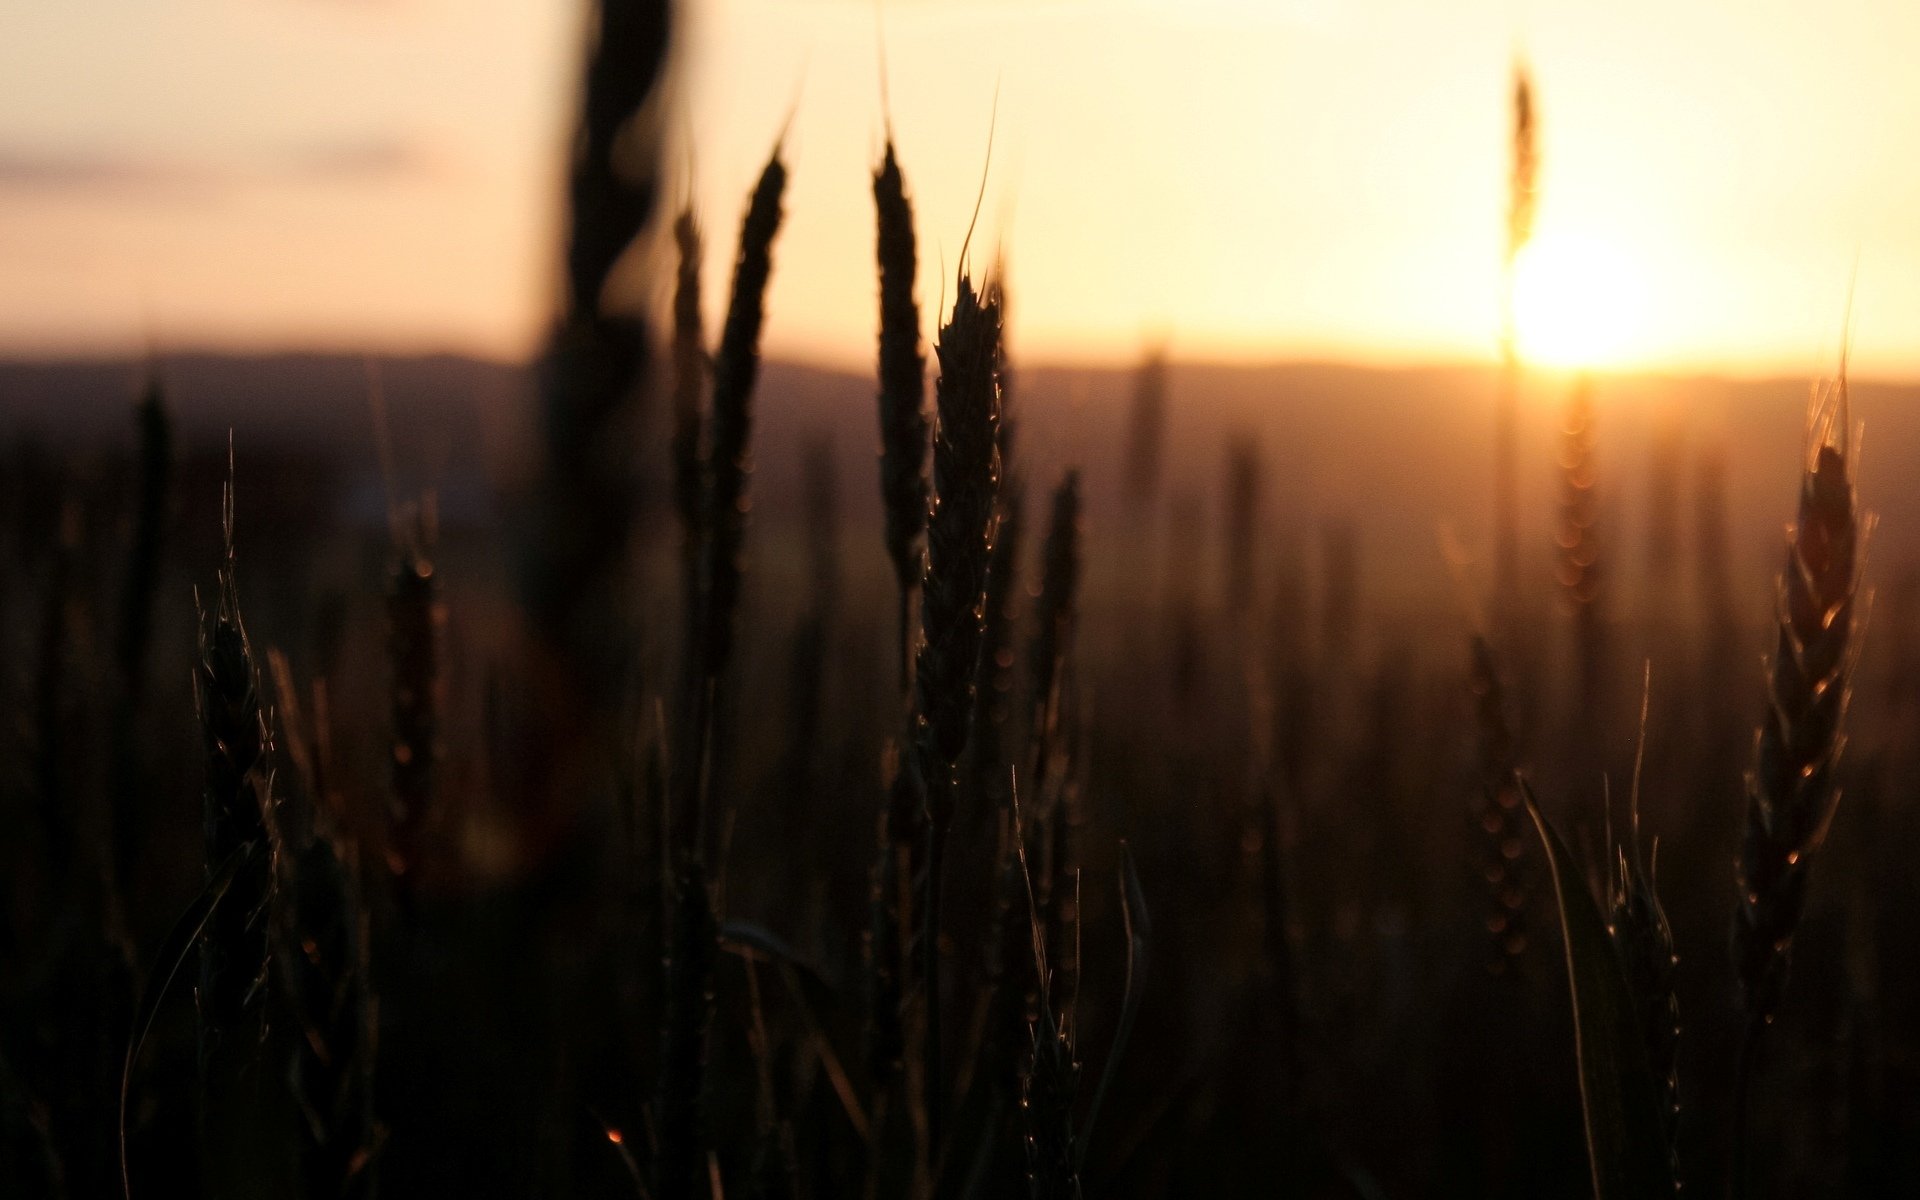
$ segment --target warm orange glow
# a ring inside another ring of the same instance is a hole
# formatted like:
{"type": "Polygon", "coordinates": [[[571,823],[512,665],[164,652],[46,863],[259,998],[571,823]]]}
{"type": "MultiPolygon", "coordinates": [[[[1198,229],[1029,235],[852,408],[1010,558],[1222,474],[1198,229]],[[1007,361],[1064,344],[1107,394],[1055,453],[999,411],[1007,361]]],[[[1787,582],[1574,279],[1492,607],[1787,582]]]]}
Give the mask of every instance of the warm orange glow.
{"type": "Polygon", "coordinates": [[[623,1144],[623,1134],[617,1129],[609,1128],[606,1134],[609,1142],[617,1146],[623,1144]]]}
{"type": "Polygon", "coordinates": [[[1633,364],[1646,353],[1641,339],[1646,298],[1645,282],[1631,249],[1597,237],[1549,232],[1530,243],[1518,257],[1514,282],[1514,314],[1520,353],[1525,360],[1558,367],[1613,367],[1633,364]]]}
{"type": "MultiPolygon", "coordinates": [[[[1068,0],[1031,4],[871,0],[693,0],[677,6],[680,43],[666,196],[692,189],[706,222],[715,321],[745,193],[787,117],[792,184],[767,307],[766,351],[866,367],[874,351],[871,170],[883,131],[878,47],[884,34],[894,130],[919,221],[927,322],[971,218],[997,95],[993,164],[974,247],[1007,250],[1023,356],[1135,359],[1143,340],[1164,340],[1175,357],[1489,360],[1498,354],[1511,66],[1517,49],[1532,67],[1539,126],[1539,243],[1523,270],[1522,348],[1542,364],[1802,372],[1832,345],[1855,265],[1853,363],[1863,373],[1920,372],[1920,228],[1910,218],[1920,161],[1904,153],[1920,93],[1906,59],[1920,39],[1920,4],[1857,0],[1842,21],[1821,6],[1772,4],[1761,19],[1742,1],[1431,5],[1392,0],[1068,0]]],[[[0,281],[0,354],[148,345],[447,347],[509,358],[539,345],[553,294],[557,203],[583,2],[264,4],[233,0],[154,0],[135,6],[39,6],[31,32],[0,49],[0,281]]]]}

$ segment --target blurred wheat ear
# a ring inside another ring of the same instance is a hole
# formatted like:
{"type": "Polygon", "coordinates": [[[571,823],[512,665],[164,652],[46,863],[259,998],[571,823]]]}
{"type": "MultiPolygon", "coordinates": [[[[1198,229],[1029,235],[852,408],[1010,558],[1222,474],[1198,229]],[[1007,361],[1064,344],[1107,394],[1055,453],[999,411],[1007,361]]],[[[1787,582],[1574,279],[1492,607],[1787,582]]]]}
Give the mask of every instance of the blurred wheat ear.
{"type": "Polygon", "coordinates": [[[1519,497],[1517,472],[1518,402],[1522,364],[1518,347],[1514,307],[1515,276],[1519,255],[1533,237],[1539,168],[1537,117],[1530,72],[1518,61],[1513,67],[1509,170],[1507,184],[1506,236],[1503,249],[1501,355],[1496,404],[1494,483],[1495,569],[1495,597],[1507,615],[1514,614],[1522,601],[1519,556],[1519,497]]]}
{"type": "Polygon", "coordinates": [[[434,807],[436,764],[440,756],[440,727],[443,689],[441,665],[445,609],[440,597],[441,584],[432,556],[436,522],[429,502],[396,523],[394,554],[387,594],[392,720],[391,778],[393,807],[389,833],[389,863],[404,893],[411,891],[428,856],[426,840],[434,807]]]}
{"type": "Polygon", "coordinates": [[[1513,776],[1518,763],[1507,711],[1506,696],[1494,650],[1485,635],[1475,635],[1470,642],[1470,684],[1474,699],[1478,761],[1484,798],[1478,819],[1489,840],[1485,871],[1491,902],[1486,924],[1494,945],[1488,968],[1495,974],[1503,973],[1527,946],[1526,832],[1524,807],[1513,776]]]}
{"type": "Polygon", "coordinates": [[[1603,578],[1595,487],[1595,423],[1591,381],[1583,374],[1575,383],[1563,418],[1559,463],[1562,490],[1558,536],[1558,582],[1573,619],[1579,708],[1577,717],[1583,725],[1601,719],[1604,710],[1607,654],[1602,586],[1603,578]]]}
{"type": "Polygon", "coordinates": [[[543,650],[557,658],[572,686],[551,688],[553,702],[573,708],[569,718],[551,721],[556,736],[572,739],[589,717],[610,709],[630,680],[636,636],[626,560],[638,496],[631,443],[644,398],[648,345],[644,322],[618,310],[607,294],[615,268],[652,217],[656,198],[657,116],[646,106],[663,71],[671,6],[652,0],[597,0],[589,22],[590,45],[570,163],[565,254],[565,304],[539,367],[542,458],[520,534],[520,590],[543,650]]]}
{"type": "Polygon", "coordinates": [[[154,375],[135,408],[139,449],[135,526],[122,593],[116,652],[121,687],[114,715],[113,754],[114,787],[111,795],[114,891],[124,901],[135,856],[144,836],[136,798],[142,785],[135,738],[144,703],[155,599],[170,505],[173,432],[161,379],[154,375]]]}

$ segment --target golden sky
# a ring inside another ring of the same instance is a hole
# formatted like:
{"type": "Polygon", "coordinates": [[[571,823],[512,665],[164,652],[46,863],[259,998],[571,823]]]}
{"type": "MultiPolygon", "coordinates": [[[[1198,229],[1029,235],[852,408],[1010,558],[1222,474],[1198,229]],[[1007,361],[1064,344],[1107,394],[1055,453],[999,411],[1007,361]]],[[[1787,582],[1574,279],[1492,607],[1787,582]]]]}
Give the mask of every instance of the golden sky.
{"type": "MultiPolygon", "coordinates": [[[[1142,0],[890,0],[883,13],[895,133],[920,217],[927,310],[951,273],[979,182],[997,92],[998,120],[976,255],[1006,247],[1015,304],[1014,351],[1029,358],[1133,357],[1148,339],[1185,356],[1413,362],[1491,357],[1499,307],[1509,68],[1517,49],[1534,64],[1544,153],[1537,243],[1521,276],[1522,335],[1536,357],[1622,366],[1808,374],[1832,362],[1852,282],[1854,363],[1866,373],[1920,375],[1920,76],[1920,5],[1900,0],[1142,0]]],[[[120,352],[145,346],[442,348],[513,358],[535,345],[551,290],[553,201],[581,8],[552,0],[128,0],[92,5],[0,0],[0,353],[120,352]]],[[[748,186],[791,107],[789,216],[777,252],[767,336],[770,351],[859,366],[871,358],[875,309],[869,171],[882,139],[875,6],[865,0],[703,0],[685,13],[681,128],[690,130],[717,294],[748,186]]]]}

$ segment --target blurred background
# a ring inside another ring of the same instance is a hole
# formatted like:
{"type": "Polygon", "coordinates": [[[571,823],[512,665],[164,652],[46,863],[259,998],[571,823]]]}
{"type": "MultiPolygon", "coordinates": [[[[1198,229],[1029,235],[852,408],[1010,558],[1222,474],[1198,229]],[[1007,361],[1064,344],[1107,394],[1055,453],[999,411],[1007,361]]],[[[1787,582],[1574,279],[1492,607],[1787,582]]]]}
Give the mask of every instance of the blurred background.
{"type": "Polygon", "coordinates": [[[1034,804],[1035,911],[1070,964],[1081,1076],[1061,1108],[1080,1145],[1073,1187],[1099,1195],[1550,1196],[1588,1188],[1567,979],[1549,870],[1508,782],[1519,766],[1604,894],[1643,736],[1640,809],[1679,960],[1677,1178],[1717,1196],[1748,1142],[1753,1195],[1906,1195],[1920,1180],[1920,929],[1913,921],[1920,627],[1920,160],[1905,151],[1920,123],[1920,8],[1900,3],[1319,0],[579,0],[124,0],[107,6],[0,4],[0,702],[6,917],[0,951],[0,1181],[23,1195],[103,1195],[118,1187],[122,1122],[133,1189],[163,1195],[690,1195],[677,1146],[709,1195],[1050,1196],[1023,1124],[1049,1004],[1022,960],[1006,770],[1059,769],[1034,804]],[[913,205],[927,396],[963,272],[1005,303],[996,576],[936,958],[946,964],[953,1123],[939,1149],[874,1028],[924,1016],[874,999],[883,816],[908,748],[879,452],[874,174],[891,143],[913,205]],[[1738,1075],[1743,1008],[1728,950],[1755,728],[1776,712],[1782,531],[1804,514],[1810,383],[1837,377],[1866,567],[1848,580],[1837,695],[1852,687],[1840,809],[1808,897],[1793,979],[1755,1083],[1738,1075]],[[679,503],[674,288],[697,265],[706,348],[730,319],[743,214],[772,148],[787,170],[745,448],[739,635],[699,727],[692,554],[705,543],[679,503]],[[208,691],[229,537],[268,754],[252,775],[296,830],[278,830],[256,1049],[225,1076],[207,1037],[206,933],[188,922],[214,887],[208,691]],[[580,284],[583,65],[632,86],[607,157],[640,200],[597,277],[580,284]],[[691,890],[715,921],[694,1125],[674,1126],[672,958],[691,890]],[[685,887],[665,814],[703,732],[717,739],[699,837],[705,882],[685,887]],[[1052,502],[1071,494],[1070,653],[1043,655],[1052,502]],[[1149,971],[1127,982],[1122,838],[1153,921],[1149,971]],[[663,54],[601,34],[601,9],[668,30],[663,54]],[[685,210],[705,235],[686,259],[670,233],[685,210]]]}

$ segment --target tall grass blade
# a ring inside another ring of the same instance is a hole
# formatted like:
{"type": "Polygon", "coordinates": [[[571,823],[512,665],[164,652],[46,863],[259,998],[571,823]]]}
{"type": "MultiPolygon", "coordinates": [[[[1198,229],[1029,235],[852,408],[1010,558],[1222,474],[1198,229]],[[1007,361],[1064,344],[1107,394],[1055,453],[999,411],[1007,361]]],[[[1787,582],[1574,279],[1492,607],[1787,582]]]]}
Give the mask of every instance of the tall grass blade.
{"type": "Polygon", "coordinates": [[[1584,873],[1522,780],[1518,787],[1547,854],[1562,928],[1574,1015],[1576,1057],[1595,1200],[1635,1200],[1673,1192],[1659,1109],[1660,1091],[1651,1071],[1628,984],[1597,903],[1584,885],[1584,873]]]}
{"type": "Polygon", "coordinates": [[[255,839],[236,848],[213,874],[201,892],[176,921],[156,954],[156,963],[139,998],[123,1068],[120,1096],[118,1124],[123,1192],[131,1198],[126,1138],[126,1115],[132,1072],[166,992],[214,913],[227,894],[236,876],[259,855],[262,843],[255,839]]]}

